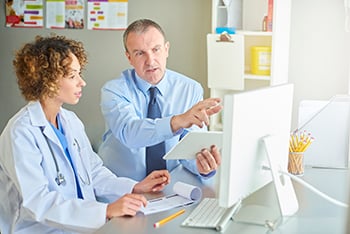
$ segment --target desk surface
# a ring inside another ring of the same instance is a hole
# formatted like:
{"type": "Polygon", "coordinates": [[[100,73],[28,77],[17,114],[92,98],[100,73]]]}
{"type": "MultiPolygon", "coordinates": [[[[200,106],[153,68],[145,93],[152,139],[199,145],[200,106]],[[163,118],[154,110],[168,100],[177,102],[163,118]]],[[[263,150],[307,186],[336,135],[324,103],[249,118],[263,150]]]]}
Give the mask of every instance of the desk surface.
{"type": "MultiPolygon", "coordinates": [[[[283,219],[282,222],[273,233],[331,233],[335,234],[340,233],[345,233],[346,225],[347,209],[337,206],[312,192],[307,188],[293,181],[293,183],[299,203],[299,210],[295,215],[283,219]]],[[[142,214],[138,214],[134,217],[124,217],[114,218],[108,222],[95,233],[98,234],[121,234],[165,233],[169,234],[174,233],[188,234],[201,233],[218,233],[217,231],[209,229],[202,229],[183,227],[180,225],[195,207],[195,204],[186,208],[186,212],[168,223],[156,229],[153,226],[154,223],[172,214],[181,209],[180,208],[145,216],[142,214]]],[[[303,179],[321,191],[334,198],[343,202],[348,203],[348,170],[306,168],[303,179]]],[[[172,183],[161,193],[148,198],[152,198],[166,194],[171,194],[172,184],[177,181],[181,181],[202,187],[203,197],[215,197],[215,180],[202,182],[181,167],[172,172],[172,183]]],[[[272,211],[278,212],[278,208],[273,185],[269,184],[244,200],[245,204],[254,203],[252,204],[263,202],[268,204],[272,211]]],[[[263,226],[247,224],[235,221],[231,221],[226,229],[224,233],[238,233],[242,234],[249,233],[269,233],[269,230],[263,226]]]]}

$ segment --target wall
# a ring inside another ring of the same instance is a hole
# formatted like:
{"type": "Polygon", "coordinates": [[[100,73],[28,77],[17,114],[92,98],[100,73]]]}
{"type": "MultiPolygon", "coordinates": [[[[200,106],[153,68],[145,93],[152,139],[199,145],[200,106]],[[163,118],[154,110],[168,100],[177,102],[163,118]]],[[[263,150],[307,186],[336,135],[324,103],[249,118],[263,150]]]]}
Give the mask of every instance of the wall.
{"type": "MultiPolygon", "coordinates": [[[[348,93],[350,42],[349,33],[345,33],[344,26],[345,17],[343,0],[292,0],[290,54],[289,77],[290,82],[295,84],[295,95],[292,127],[296,127],[299,102],[304,99],[317,99],[326,100],[336,94],[343,94],[348,93]]],[[[123,31],[89,31],[85,29],[81,31],[67,30],[31,29],[10,29],[0,26],[0,130],[2,130],[8,120],[24,103],[18,91],[11,63],[13,56],[13,51],[25,42],[32,40],[36,34],[47,34],[52,31],[61,34],[83,41],[89,54],[90,61],[85,74],[88,84],[84,91],[83,97],[78,105],[67,107],[76,111],[85,124],[88,135],[95,146],[99,143],[104,127],[103,119],[100,113],[99,104],[99,95],[100,89],[104,82],[120,74],[123,69],[129,67],[128,63],[124,55],[121,38],[123,31]]],[[[143,1],[129,0],[129,23],[137,18],[149,17],[159,22],[164,28],[171,43],[170,57],[168,61],[169,68],[180,71],[192,77],[202,83],[206,88],[206,35],[211,29],[211,0],[151,0],[143,1]]],[[[4,15],[0,13],[0,22],[4,22],[4,15]]],[[[3,3],[0,7],[0,12],[5,12],[3,3]]],[[[205,88],[207,97],[210,93],[205,88]]]]}
{"type": "Polygon", "coordinates": [[[301,100],[310,99],[328,100],[333,96],[337,94],[347,94],[349,91],[350,39],[350,33],[345,31],[345,12],[343,0],[292,0],[291,31],[290,46],[289,81],[295,84],[294,111],[293,112],[293,128],[297,127],[297,122],[298,106],[301,100]]]}
{"type": "MultiPolygon", "coordinates": [[[[65,107],[75,111],[84,123],[89,137],[95,149],[99,143],[104,129],[104,122],[99,107],[100,89],[106,81],[119,75],[129,65],[124,53],[122,42],[122,31],[106,31],[74,30],[25,29],[21,28],[10,29],[5,27],[4,6],[3,0],[0,7],[0,51],[0,132],[4,128],[9,118],[22,107],[25,103],[18,90],[12,66],[13,52],[24,43],[33,40],[36,34],[46,35],[52,32],[82,41],[89,55],[89,63],[84,74],[87,84],[83,92],[83,96],[78,105],[65,107]]],[[[183,73],[202,83],[206,88],[206,34],[210,32],[211,12],[211,0],[179,0],[175,1],[169,0],[149,0],[145,1],[129,0],[128,22],[131,22],[138,18],[150,18],[158,22],[164,29],[170,42],[170,56],[168,60],[168,67],[183,73]]],[[[208,97],[208,89],[204,90],[208,97]]]]}

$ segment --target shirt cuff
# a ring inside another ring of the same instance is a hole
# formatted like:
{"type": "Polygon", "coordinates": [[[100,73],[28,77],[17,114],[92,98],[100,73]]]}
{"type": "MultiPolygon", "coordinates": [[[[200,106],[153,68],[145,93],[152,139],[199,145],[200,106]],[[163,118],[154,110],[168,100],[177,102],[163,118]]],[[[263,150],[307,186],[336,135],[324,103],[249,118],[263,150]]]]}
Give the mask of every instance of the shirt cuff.
{"type": "MultiPolygon", "coordinates": [[[[161,118],[157,120],[157,130],[160,136],[162,136],[168,138],[174,136],[174,132],[173,134],[170,123],[172,116],[167,117],[161,118]]],[[[183,131],[182,129],[181,131],[183,131]]]]}
{"type": "Polygon", "coordinates": [[[216,174],[216,170],[211,171],[210,173],[206,174],[202,174],[200,173],[201,176],[205,178],[210,178],[216,174]]]}

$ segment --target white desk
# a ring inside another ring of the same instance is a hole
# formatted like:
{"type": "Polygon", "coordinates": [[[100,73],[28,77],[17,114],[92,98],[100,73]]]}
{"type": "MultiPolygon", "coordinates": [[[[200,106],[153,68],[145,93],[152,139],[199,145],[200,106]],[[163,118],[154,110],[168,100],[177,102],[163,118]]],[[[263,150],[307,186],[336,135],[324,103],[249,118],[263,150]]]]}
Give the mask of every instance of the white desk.
{"type": "MultiPolygon", "coordinates": [[[[297,183],[293,182],[299,203],[299,210],[294,216],[283,219],[283,221],[273,233],[308,233],[324,233],[341,234],[345,233],[347,212],[346,208],[339,207],[329,202],[297,183]]],[[[154,223],[178,211],[180,208],[151,215],[146,216],[139,214],[134,217],[127,217],[113,218],[95,233],[98,234],[106,234],[110,233],[117,234],[130,234],[135,233],[139,234],[160,233],[192,234],[200,232],[201,234],[208,233],[218,233],[217,231],[208,229],[199,229],[195,228],[181,227],[183,221],[195,207],[195,204],[186,208],[185,213],[157,229],[153,228],[154,223]]],[[[348,203],[348,170],[306,168],[305,174],[302,178],[323,192],[336,199],[348,203]]],[[[164,190],[164,194],[170,194],[173,182],[180,181],[196,185],[201,187],[205,197],[215,197],[215,183],[209,183],[203,184],[195,177],[180,167],[175,170],[172,174],[172,183],[164,190]]],[[[271,205],[271,210],[278,210],[273,185],[269,184],[243,201],[247,204],[251,202],[258,203],[263,201],[271,205]]],[[[231,221],[224,233],[238,233],[242,234],[263,233],[270,233],[266,227],[241,223],[231,221]]],[[[160,196],[163,194],[159,194],[155,196],[160,196]]]]}

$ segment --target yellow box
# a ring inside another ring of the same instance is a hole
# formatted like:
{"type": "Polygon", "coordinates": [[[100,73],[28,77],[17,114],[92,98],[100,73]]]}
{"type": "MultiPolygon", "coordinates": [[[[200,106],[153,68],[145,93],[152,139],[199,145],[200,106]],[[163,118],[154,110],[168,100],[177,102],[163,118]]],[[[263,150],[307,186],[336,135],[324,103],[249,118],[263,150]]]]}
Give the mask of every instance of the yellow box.
{"type": "Polygon", "coordinates": [[[269,46],[252,46],[251,49],[251,72],[252,74],[261,75],[270,75],[271,54],[271,47],[269,46]]]}

